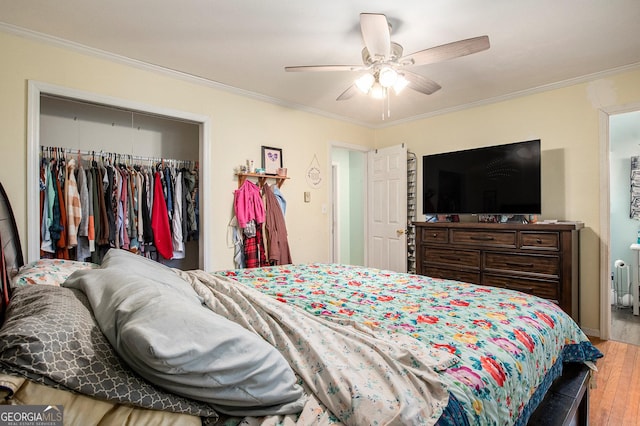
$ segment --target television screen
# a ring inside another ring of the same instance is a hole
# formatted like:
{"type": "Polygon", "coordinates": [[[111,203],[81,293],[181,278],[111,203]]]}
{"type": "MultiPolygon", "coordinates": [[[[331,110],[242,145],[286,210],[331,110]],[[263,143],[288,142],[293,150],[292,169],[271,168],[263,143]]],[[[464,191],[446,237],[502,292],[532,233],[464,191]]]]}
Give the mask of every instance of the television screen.
{"type": "Polygon", "coordinates": [[[460,151],[423,156],[423,214],[541,214],[541,183],[540,140],[527,141],[460,151]]]}

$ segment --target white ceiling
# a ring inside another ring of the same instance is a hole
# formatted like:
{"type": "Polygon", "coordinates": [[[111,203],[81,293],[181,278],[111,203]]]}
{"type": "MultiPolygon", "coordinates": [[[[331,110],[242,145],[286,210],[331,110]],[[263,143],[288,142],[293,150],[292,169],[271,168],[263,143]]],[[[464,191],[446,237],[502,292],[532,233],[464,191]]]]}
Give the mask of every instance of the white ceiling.
{"type": "Polygon", "coordinates": [[[296,108],[300,108],[374,127],[431,115],[489,101],[576,81],[611,71],[640,67],[640,0],[396,0],[325,0],[317,1],[271,0],[100,0],[0,0],[0,29],[22,34],[47,35],[80,48],[103,51],[206,79],[224,88],[296,108]],[[283,68],[290,65],[361,64],[362,40],[359,25],[360,12],[384,13],[392,25],[391,40],[403,45],[405,54],[470,37],[488,35],[492,46],[489,50],[442,63],[413,67],[413,71],[438,82],[443,88],[430,96],[409,90],[390,98],[391,117],[382,119],[383,103],[360,95],[345,101],[334,100],[359,76],[353,72],[287,73],[283,68]]]}

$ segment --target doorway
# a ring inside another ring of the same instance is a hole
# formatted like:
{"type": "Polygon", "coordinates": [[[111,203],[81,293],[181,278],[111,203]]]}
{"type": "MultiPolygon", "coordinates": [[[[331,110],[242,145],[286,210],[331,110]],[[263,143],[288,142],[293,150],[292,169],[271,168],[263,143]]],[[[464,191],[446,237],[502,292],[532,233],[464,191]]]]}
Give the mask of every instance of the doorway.
{"type": "Polygon", "coordinates": [[[332,145],[331,149],[332,185],[332,248],[331,258],[333,263],[338,263],[365,266],[365,234],[366,200],[365,196],[367,163],[367,151],[352,147],[340,145],[332,145]]]}
{"type": "Polygon", "coordinates": [[[640,316],[638,316],[638,303],[632,303],[637,297],[637,291],[633,297],[634,285],[638,280],[637,251],[631,249],[632,245],[640,241],[640,220],[630,217],[632,201],[631,182],[632,157],[640,157],[640,105],[632,109],[610,112],[606,117],[606,138],[608,142],[606,149],[608,160],[605,164],[608,181],[607,231],[609,237],[606,255],[601,261],[601,267],[607,274],[606,292],[604,286],[601,295],[602,304],[601,309],[601,338],[640,345],[640,316]]]}
{"type": "Polygon", "coordinates": [[[640,156],[640,110],[609,115],[609,160],[610,216],[609,267],[611,271],[611,279],[612,289],[610,293],[611,317],[611,329],[610,339],[640,346],[640,316],[633,313],[633,288],[636,251],[630,249],[631,244],[636,243],[640,234],[640,220],[629,217],[632,201],[630,189],[631,158],[640,156]]]}

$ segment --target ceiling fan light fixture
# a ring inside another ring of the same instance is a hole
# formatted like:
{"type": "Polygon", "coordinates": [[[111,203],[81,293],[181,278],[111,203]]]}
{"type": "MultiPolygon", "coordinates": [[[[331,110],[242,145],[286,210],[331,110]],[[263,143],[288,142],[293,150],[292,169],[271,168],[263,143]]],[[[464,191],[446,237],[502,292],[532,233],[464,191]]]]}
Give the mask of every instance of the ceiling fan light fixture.
{"type": "Polygon", "coordinates": [[[372,86],[369,93],[373,99],[384,99],[385,97],[386,92],[386,88],[381,85],[377,80],[372,86]]]}
{"type": "Polygon", "coordinates": [[[365,94],[369,92],[369,91],[372,87],[375,81],[375,77],[371,74],[367,73],[358,78],[355,82],[355,84],[361,92],[365,93],[365,94]]]}
{"type": "Polygon", "coordinates": [[[409,83],[409,82],[403,75],[399,74],[398,73],[398,77],[395,82],[393,86],[393,89],[396,95],[400,94],[403,90],[409,83]]]}
{"type": "Polygon", "coordinates": [[[391,67],[385,65],[379,72],[379,76],[378,78],[380,83],[383,87],[388,88],[394,86],[394,85],[398,79],[398,72],[391,67]]]}

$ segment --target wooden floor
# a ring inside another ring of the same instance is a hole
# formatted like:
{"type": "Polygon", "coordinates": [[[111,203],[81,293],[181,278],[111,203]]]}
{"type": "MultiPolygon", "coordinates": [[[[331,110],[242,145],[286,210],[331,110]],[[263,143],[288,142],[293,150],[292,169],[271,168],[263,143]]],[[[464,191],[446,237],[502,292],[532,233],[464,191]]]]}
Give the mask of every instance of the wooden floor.
{"type": "Polygon", "coordinates": [[[632,344],[640,346],[640,316],[633,316],[631,308],[626,308],[618,309],[612,306],[611,313],[611,321],[610,338],[613,340],[632,344]]]}
{"type": "Polygon", "coordinates": [[[598,370],[592,378],[589,405],[589,422],[591,426],[635,426],[640,425],[640,346],[610,340],[605,342],[597,338],[591,338],[591,340],[605,356],[596,362],[598,370]]]}

